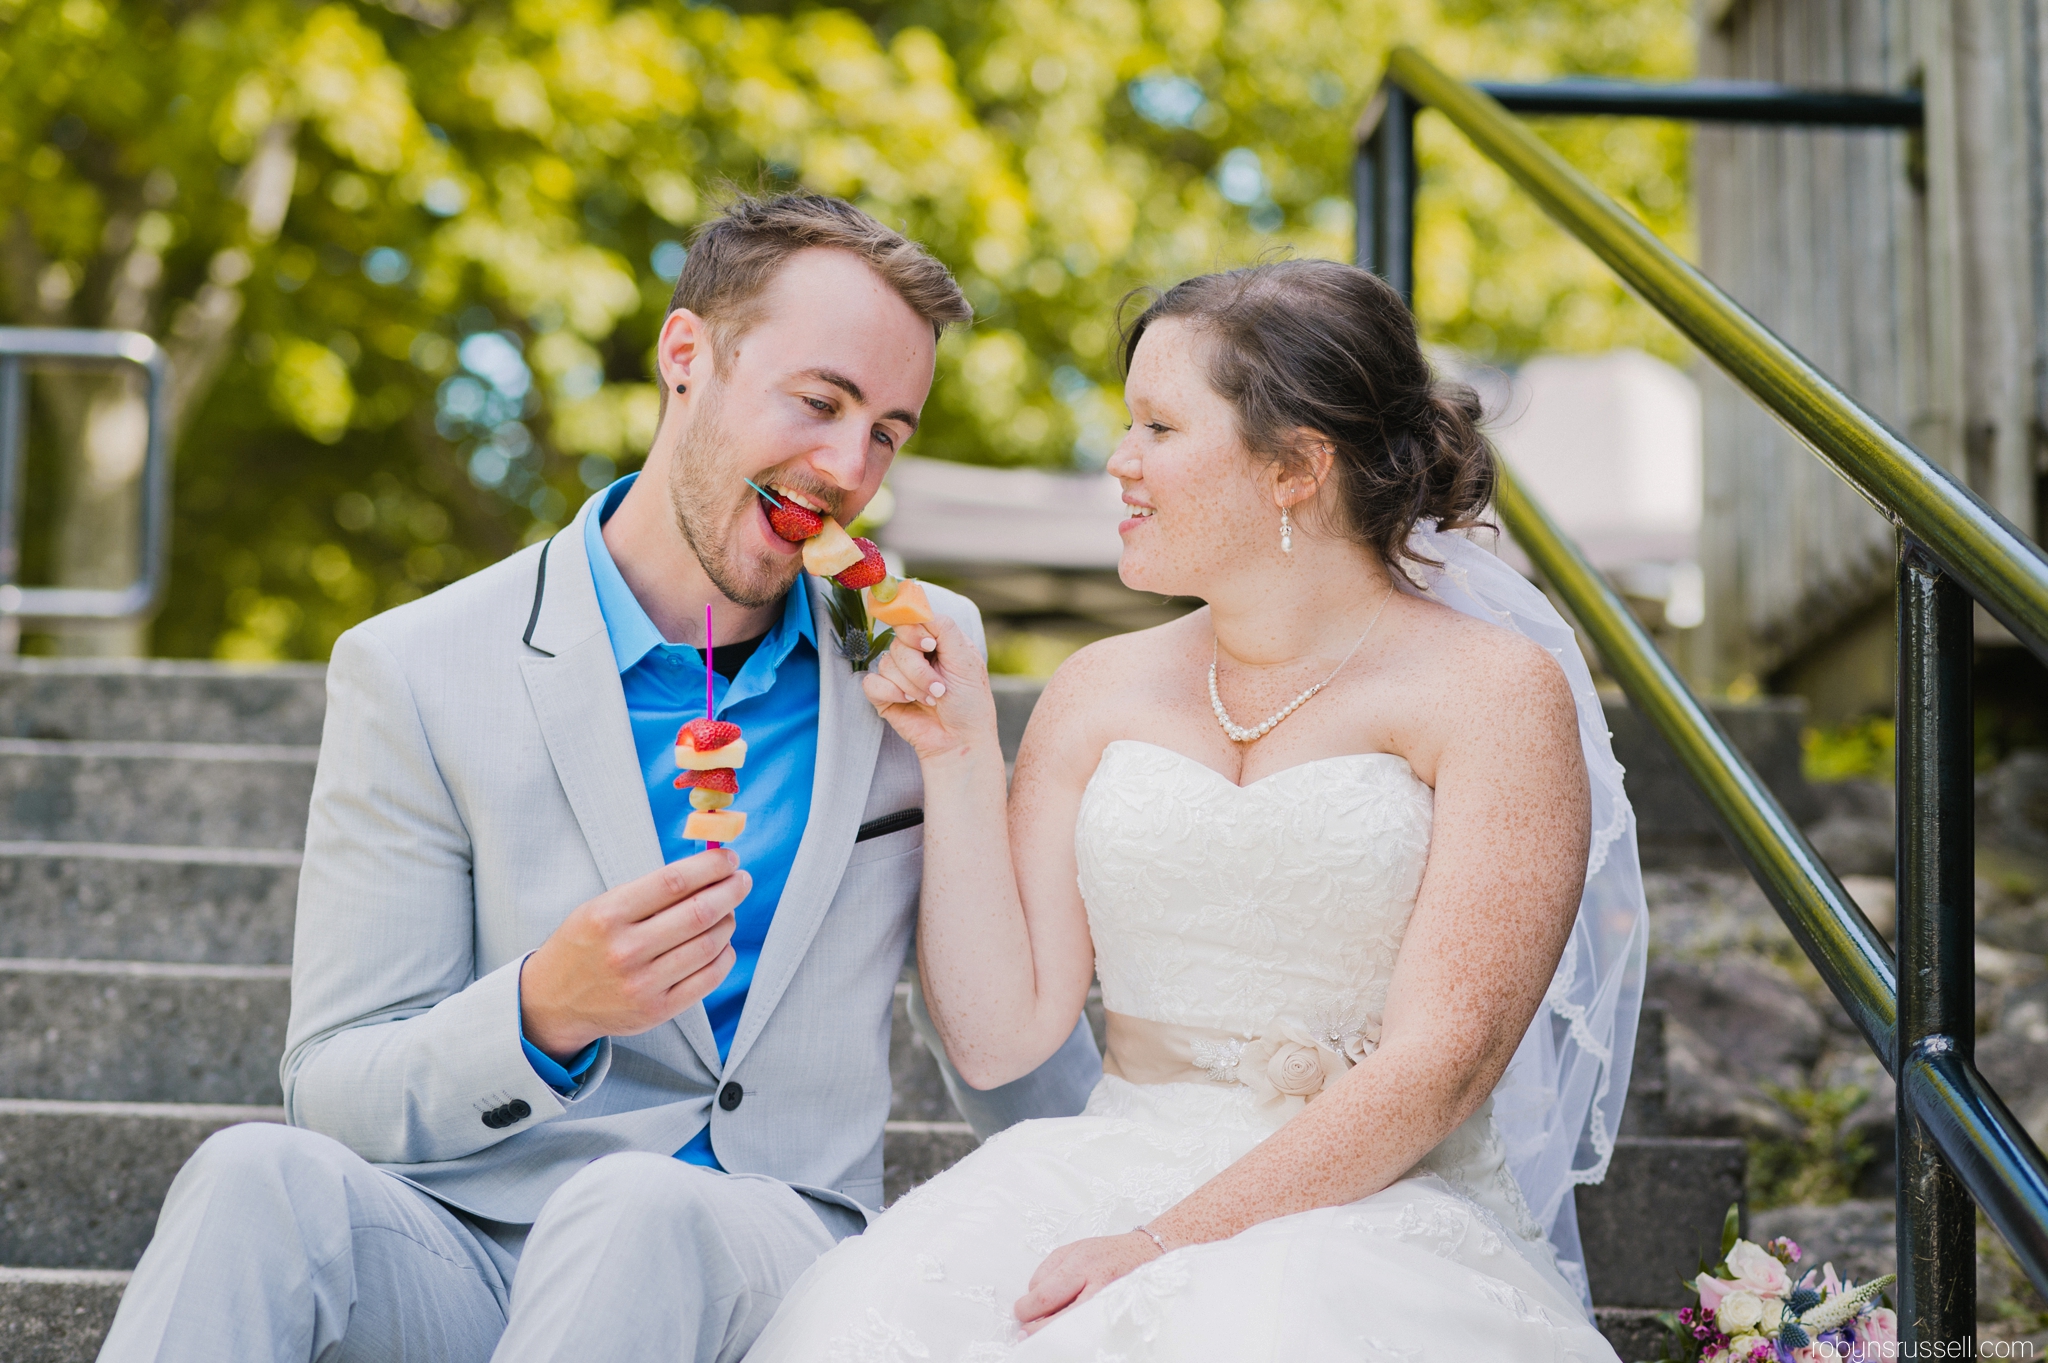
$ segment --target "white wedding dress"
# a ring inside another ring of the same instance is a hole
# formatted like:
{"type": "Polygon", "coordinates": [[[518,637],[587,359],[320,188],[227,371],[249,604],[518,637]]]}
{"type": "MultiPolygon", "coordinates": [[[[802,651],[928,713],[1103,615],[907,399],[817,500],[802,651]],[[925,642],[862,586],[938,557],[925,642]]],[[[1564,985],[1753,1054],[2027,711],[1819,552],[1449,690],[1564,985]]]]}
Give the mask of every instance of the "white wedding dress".
{"type": "Polygon", "coordinates": [[[1106,1074],[1081,1116],[1018,1124],[898,1202],[867,1231],[830,1251],[798,1282],[750,1354],[749,1363],[972,1363],[1408,1360],[1615,1360],[1563,1276],[1508,1167],[1489,1102],[1392,1186],[1355,1203],[1271,1219],[1221,1242],[1183,1248],[1144,1265],[1027,1339],[1011,1312],[1044,1256],[1075,1239],[1127,1232],[1167,1209],[1278,1129],[1304,1100],[1235,1080],[1236,1060],[1259,1056],[1258,1040],[1286,1035],[1357,1056],[1371,1051],[1428,852],[1433,794],[1397,755],[1367,754],[1315,760],[1241,787],[1185,756],[1147,743],[1109,744],[1083,798],[1076,834],[1080,873],[1106,1009],[1186,1037],[1205,1078],[1137,1084],[1106,1074]]]}

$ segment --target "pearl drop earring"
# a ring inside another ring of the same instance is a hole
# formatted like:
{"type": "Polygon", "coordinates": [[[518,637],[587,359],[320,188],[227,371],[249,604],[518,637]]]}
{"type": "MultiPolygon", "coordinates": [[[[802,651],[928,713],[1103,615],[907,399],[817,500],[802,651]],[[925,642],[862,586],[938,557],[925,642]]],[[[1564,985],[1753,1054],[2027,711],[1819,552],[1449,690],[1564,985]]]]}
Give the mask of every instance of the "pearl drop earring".
{"type": "Polygon", "coordinates": [[[1289,508],[1282,507],[1281,546],[1284,553],[1292,554],[1292,546],[1291,523],[1289,508]]]}

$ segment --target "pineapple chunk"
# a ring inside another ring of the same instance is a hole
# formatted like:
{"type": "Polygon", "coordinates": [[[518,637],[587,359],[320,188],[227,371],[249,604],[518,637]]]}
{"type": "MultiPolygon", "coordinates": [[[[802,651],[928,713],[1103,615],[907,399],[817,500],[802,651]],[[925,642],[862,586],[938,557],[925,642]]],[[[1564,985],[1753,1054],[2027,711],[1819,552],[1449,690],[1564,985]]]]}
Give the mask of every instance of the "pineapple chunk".
{"type": "Polygon", "coordinates": [[[712,842],[728,843],[736,840],[743,833],[747,815],[739,810],[725,809],[721,810],[694,810],[687,820],[683,832],[684,839],[712,842]]]}
{"type": "Polygon", "coordinates": [[[803,559],[806,570],[815,575],[828,578],[862,562],[865,555],[848,533],[833,518],[826,517],[819,532],[803,542],[803,559]]]}
{"type": "Polygon", "coordinates": [[[701,752],[686,744],[676,744],[675,758],[678,769],[704,771],[727,767],[738,769],[744,766],[747,750],[747,741],[742,738],[722,747],[701,752]]]}

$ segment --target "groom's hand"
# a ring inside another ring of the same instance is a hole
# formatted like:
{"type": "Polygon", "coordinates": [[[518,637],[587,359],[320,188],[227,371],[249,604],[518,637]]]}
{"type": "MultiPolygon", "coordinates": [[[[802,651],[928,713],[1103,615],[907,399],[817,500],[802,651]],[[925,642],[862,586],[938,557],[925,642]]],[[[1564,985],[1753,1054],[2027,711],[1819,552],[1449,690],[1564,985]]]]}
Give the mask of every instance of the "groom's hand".
{"type": "Polygon", "coordinates": [[[716,849],[680,860],[579,905],[525,963],[521,980],[522,1027],[526,1040],[562,1063],[596,1039],[647,1032],[701,1000],[724,979],[736,959],[730,944],[736,909],[752,886],[731,849],[716,849]]]}

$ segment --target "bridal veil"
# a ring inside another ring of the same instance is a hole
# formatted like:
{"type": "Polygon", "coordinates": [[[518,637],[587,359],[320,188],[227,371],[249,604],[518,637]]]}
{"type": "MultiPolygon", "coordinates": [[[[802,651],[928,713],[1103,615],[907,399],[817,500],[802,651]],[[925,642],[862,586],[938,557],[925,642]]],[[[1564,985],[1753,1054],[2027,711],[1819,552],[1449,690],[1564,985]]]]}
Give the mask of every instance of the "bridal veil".
{"type": "Polygon", "coordinates": [[[1585,886],[1573,930],[1543,1002],[1492,1098],[1510,1169],[1559,1258],[1559,1267],[1591,1305],[1571,1189],[1604,1179],[1612,1155],[1628,1086],[1645,975],[1648,925],[1633,813],[1591,675],[1574,632],[1544,594],[1505,562],[1463,536],[1423,522],[1407,543],[1411,553],[1437,564],[1404,562],[1408,586],[1425,598],[1529,637],[1559,661],[1574,695],[1591,796],[1591,837],[1585,886]]]}

